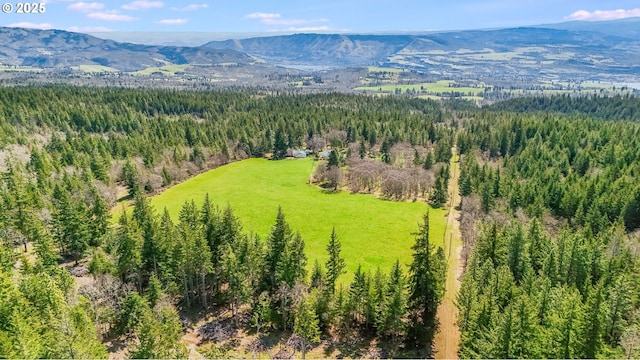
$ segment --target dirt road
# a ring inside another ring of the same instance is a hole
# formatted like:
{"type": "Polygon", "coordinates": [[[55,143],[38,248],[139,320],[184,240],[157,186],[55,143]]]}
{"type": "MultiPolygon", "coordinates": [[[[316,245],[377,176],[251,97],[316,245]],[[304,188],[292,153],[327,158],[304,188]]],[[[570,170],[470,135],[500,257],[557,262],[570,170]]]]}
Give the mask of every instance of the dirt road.
{"type": "Polygon", "coordinates": [[[449,195],[450,199],[449,210],[446,229],[443,241],[444,250],[447,257],[448,267],[444,299],[438,309],[437,315],[440,325],[439,330],[435,337],[435,351],[434,355],[436,359],[458,359],[457,353],[459,347],[460,335],[456,322],[458,312],[455,302],[458,291],[460,287],[460,277],[462,273],[461,253],[462,245],[459,227],[460,212],[455,208],[458,208],[461,200],[458,187],[458,181],[460,174],[460,164],[454,147],[454,156],[450,165],[449,195]]]}

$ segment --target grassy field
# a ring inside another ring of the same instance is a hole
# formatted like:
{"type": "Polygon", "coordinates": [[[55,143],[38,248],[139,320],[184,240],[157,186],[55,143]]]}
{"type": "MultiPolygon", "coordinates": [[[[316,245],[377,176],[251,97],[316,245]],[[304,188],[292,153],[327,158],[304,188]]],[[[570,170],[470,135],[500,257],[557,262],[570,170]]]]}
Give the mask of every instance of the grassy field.
{"type": "Polygon", "coordinates": [[[90,73],[103,72],[119,72],[119,70],[114,68],[100,65],[80,65],[78,66],[73,66],[72,69],[90,73]]]}
{"type": "Polygon", "coordinates": [[[399,73],[403,72],[403,70],[395,68],[377,67],[373,66],[369,66],[368,69],[369,72],[380,72],[395,73],[399,73]]]}
{"type": "Polygon", "coordinates": [[[408,90],[412,90],[417,92],[424,91],[431,94],[440,93],[460,92],[465,94],[470,93],[474,95],[484,91],[484,86],[474,87],[457,87],[451,86],[456,83],[453,81],[442,80],[434,83],[422,83],[406,85],[392,84],[388,85],[356,87],[354,90],[360,91],[387,92],[394,92],[397,88],[404,92],[408,90]]]}
{"type": "MultiPolygon", "coordinates": [[[[342,244],[342,253],[346,260],[349,274],[342,281],[349,280],[360,262],[364,269],[375,271],[376,266],[387,272],[397,258],[405,266],[411,262],[411,247],[414,242],[413,232],[417,231],[419,222],[429,207],[424,203],[382,201],[371,195],[351,194],[347,192],[327,193],[316,187],[306,183],[315,165],[312,159],[271,161],[264,159],[250,159],[226,165],[202,174],[175,186],[152,198],[152,203],[159,214],[165,206],[175,218],[185,200],[194,199],[199,206],[207,192],[216,206],[225,207],[230,204],[243,223],[245,232],[252,231],[264,239],[268,234],[275,221],[278,206],[280,205],[292,229],[300,232],[305,242],[310,269],[317,258],[323,265],[326,260],[326,248],[334,225],[342,244]]],[[[441,245],[446,221],[446,212],[441,209],[430,209],[430,232],[435,244],[441,245]]]]}
{"type": "Polygon", "coordinates": [[[44,69],[36,68],[37,67],[23,66],[14,66],[0,65],[0,72],[44,72],[44,69]]]}
{"type": "Polygon", "coordinates": [[[130,74],[137,75],[150,75],[157,72],[165,75],[169,75],[174,76],[178,72],[182,72],[186,70],[190,65],[166,65],[158,67],[149,67],[142,70],[136,71],[130,74]]]}

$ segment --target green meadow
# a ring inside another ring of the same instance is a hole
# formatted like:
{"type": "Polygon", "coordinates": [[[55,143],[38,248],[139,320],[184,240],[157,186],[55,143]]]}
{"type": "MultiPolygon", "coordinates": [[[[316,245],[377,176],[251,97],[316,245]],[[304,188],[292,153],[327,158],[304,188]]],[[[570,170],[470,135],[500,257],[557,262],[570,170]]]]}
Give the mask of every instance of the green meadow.
{"type": "Polygon", "coordinates": [[[110,72],[119,72],[119,70],[111,67],[99,65],[80,65],[78,66],[73,66],[72,69],[77,70],[78,70],[89,73],[110,72]]]}
{"type": "Polygon", "coordinates": [[[374,270],[378,267],[387,272],[397,258],[404,265],[410,265],[414,235],[424,213],[430,208],[430,234],[436,246],[441,244],[446,222],[446,210],[432,209],[423,202],[396,202],[381,200],[372,195],[352,194],[346,192],[328,193],[313,185],[308,185],[308,179],[316,164],[311,158],[274,161],[263,159],[250,159],[229,164],[204,173],[168,189],[152,198],[151,202],[159,213],[166,207],[175,220],[183,203],[192,199],[200,206],[206,193],[220,209],[230,205],[243,224],[244,231],[256,233],[263,239],[267,237],[276,217],[278,206],[281,206],[287,220],[294,231],[299,231],[305,241],[310,270],[317,258],[323,265],[327,258],[326,248],[334,225],[342,245],[342,253],[347,263],[347,271],[352,274],[360,263],[365,270],[374,270]]]}
{"type": "Polygon", "coordinates": [[[189,68],[189,65],[179,65],[169,64],[171,65],[166,65],[158,67],[149,67],[142,70],[136,71],[130,74],[137,75],[150,75],[154,73],[161,73],[165,75],[175,76],[177,72],[182,72],[189,68]]]}
{"type": "Polygon", "coordinates": [[[436,82],[430,83],[406,84],[386,84],[378,86],[365,86],[357,87],[353,90],[360,91],[385,92],[394,92],[397,88],[404,92],[408,90],[418,92],[423,91],[434,94],[437,93],[443,93],[458,92],[466,94],[471,93],[475,96],[479,93],[484,91],[484,87],[482,84],[477,87],[458,87],[452,86],[456,83],[453,81],[441,80],[436,82]]]}

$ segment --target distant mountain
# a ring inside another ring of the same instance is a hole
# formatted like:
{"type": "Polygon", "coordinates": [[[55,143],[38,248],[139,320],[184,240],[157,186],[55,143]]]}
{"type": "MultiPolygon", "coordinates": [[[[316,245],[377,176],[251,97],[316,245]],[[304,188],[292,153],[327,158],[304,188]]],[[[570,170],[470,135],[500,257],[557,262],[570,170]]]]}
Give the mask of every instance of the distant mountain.
{"type": "MultiPolygon", "coordinates": [[[[252,32],[248,33],[238,32],[191,32],[147,31],[132,32],[124,31],[112,31],[108,32],[91,32],[87,34],[103,39],[113,40],[119,42],[125,42],[149,45],[172,46],[199,46],[211,41],[234,39],[241,39],[255,37],[281,35],[285,35],[285,33],[268,33],[252,32]]],[[[294,32],[287,32],[287,36],[294,32]]]]}
{"type": "Polygon", "coordinates": [[[123,71],[134,71],[168,64],[207,64],[230,63],[250,64],[256,62],[253,58],[245,54],[232,50],[191,47],[161,46],[153,46],[128,43],[122,43],[98,38],[89,35],[58,30],[43,30],[0,27],[0,64],[5,65],[27,66],[60,69],[81,65],[100,65],[123,71]]]}
{"type": "Polygon", "coordinates": [[[375,64],[386,61],[388,57],[403,49],[414,41],[414,36],[408,35],[354,35],[332,34],[295,34],[293,35],[251,38],[237,40],[213,41],[203,45],[204,48],[219,49],[232,49],[240,52],[244,52],[261,58],[269,62],[281,64],[318,65],[333,66],[358,66],[375,64]]]}
{"type": "Polygon", "coordinates": [[[587,31],[598,32],[604,34],[611,35],[638,40],[640,40],[640,17],[636,17],[632,18],[606,21],[572,21],[555,24],[549,24],[537,26],[537,27],[575,31],[587,31]]]}
{"type": "Polygon", "coordinates": [[[493,74],[548,75],[585,74],[597,72],[630,73],[637,75],[640,71],[637,59],[640,54],[640,42],[633,39],[588,31],[573,31],[557,29],[525,27],[508,29],[447,32],[416,35],[359,35],[337,34],[301,34],[209,42],[202,48],[230,49],[250,54],[271,63],[283,65],[318,65],[339,67],[348,66],[381,65],[430,72],[443,75],[457,74],[493,74]]]}
{"type": "MultiPolygon", "coordinates": [[[[167,65],[204,65],[227,64],[250,65],[261,63],[310,69],[338,68],[375,65],[419,71],[441,77],[477,78],[481,76],[500,77],[567,79],[591,79],[602,80],[609,76],[623,76],[625,82],[638,82],[640,71],[640,40],[634,37],[640,27],[634,29],[639,20],[625,20],[603,24],[576,22],[553,25],[571,28],[530,27],[490,30],[461,31],[415,34],[384,34],[374,35],[352,34],[300,34],[268,36],[209,42],[200,46],[146,45],[118,42],[88,35],[57,30],[41,30],[10,28],[0,28],[0,64],[62,69],[80,65],[99,65],[124,71],[132,71],[167,65]],[[608,32],[594,30],[603,28],[608,25],[608,32]]],[[[262,79],[266,70],[261,68],[255,71],[262,79]]]]}

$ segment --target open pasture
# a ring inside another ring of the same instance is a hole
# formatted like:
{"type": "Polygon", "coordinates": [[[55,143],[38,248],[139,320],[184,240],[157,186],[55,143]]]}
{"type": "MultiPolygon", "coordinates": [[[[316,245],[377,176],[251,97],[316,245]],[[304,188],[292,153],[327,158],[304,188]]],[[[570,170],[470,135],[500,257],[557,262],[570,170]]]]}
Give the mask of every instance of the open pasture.
{"type": "Polygon", "coordinates": [[[446,211],[442,209],[431,209],[427,204],[419,202],[396,202],[381,200],[372,195],[352,194],[346,192],[328,193],[313,185],[308,185],[308,179],[316,164],[311,158],[292,160],[271,161],[264,159],[250,159],[229,164],[204,173],[168,189],[152,198],[151,202],[159,214],[165,206],[176,221],[183,202],[193,199],[200,206],[207,192],[215,205],[223,208],[230,205],[242,222],[245,232],[252,232],[265,239],[274,223],[278,207],[281,207],[292,230],[299,231],[306,244],[309,271],[317,258],[323,265],[327,258],[326,249],[334,225],[342,245],[342,254],[347,262],[348,279],[360,263],[365,270],[375,271],[378,266],[386,272],[398,258],[404,266],[411,262],[411,247],[414,242],[414,235],[424,213],[430,208],[430,234],[436,246],[441,244],[446,222],[446,211]]]}

